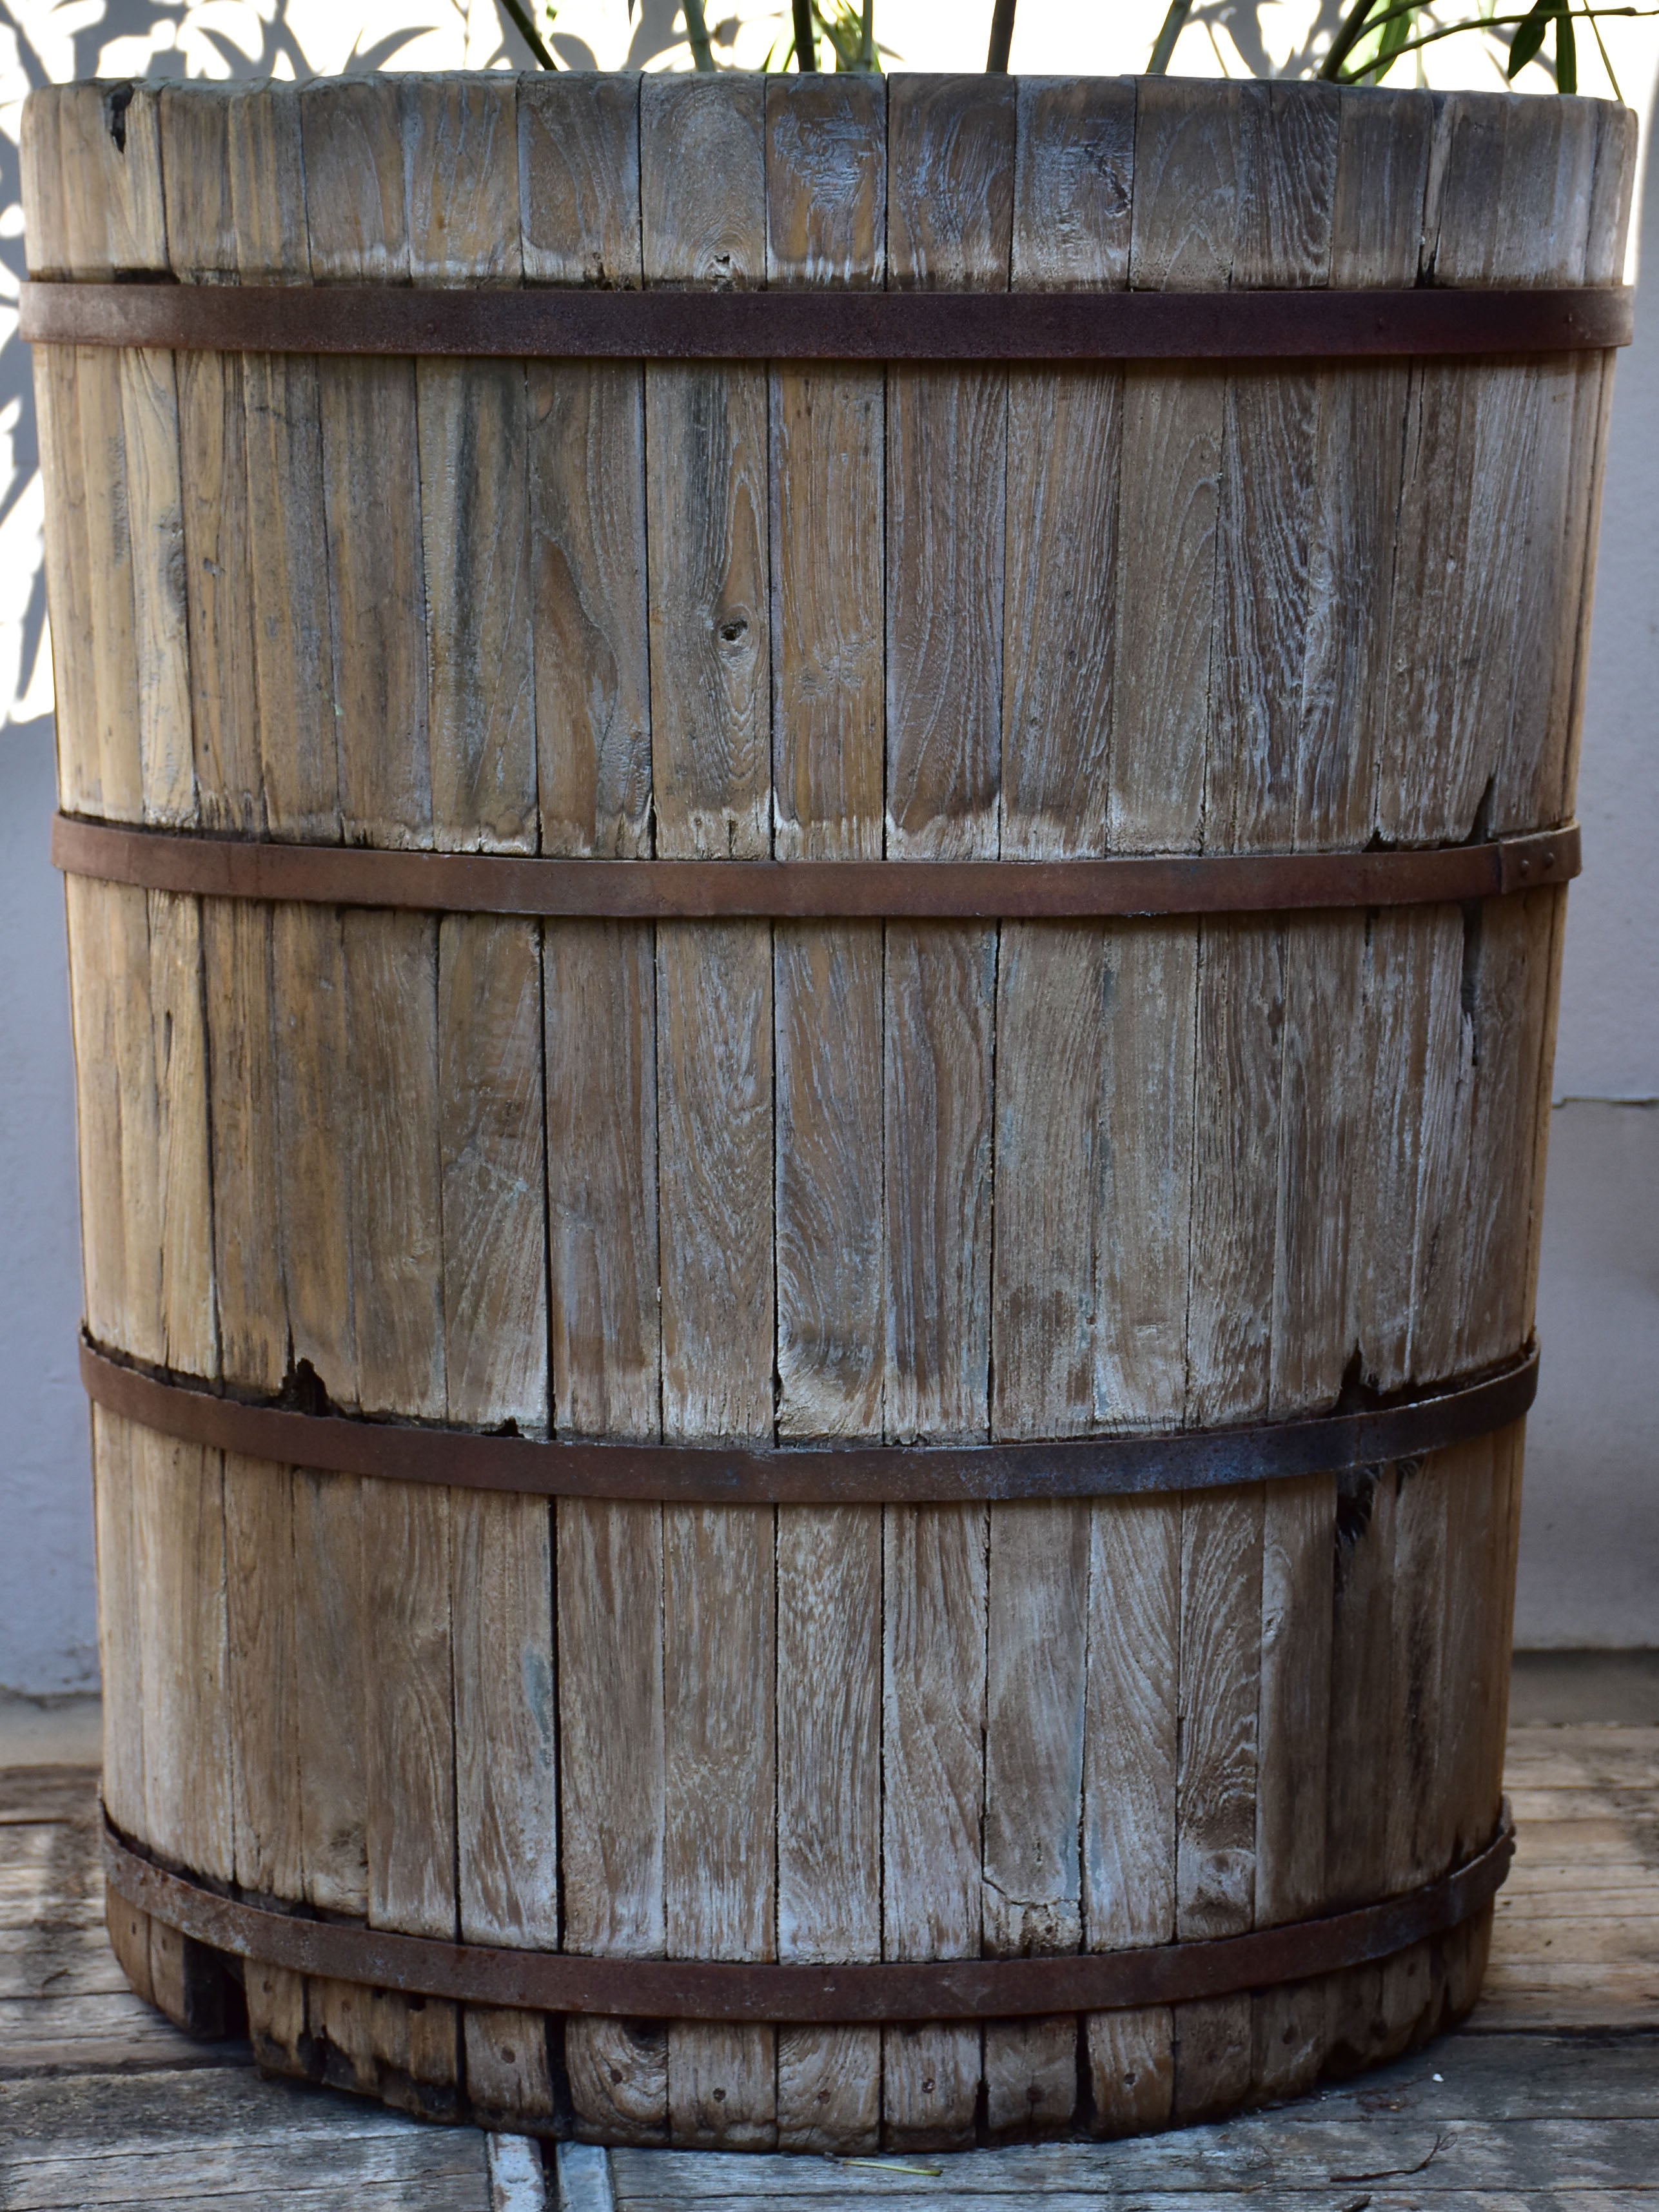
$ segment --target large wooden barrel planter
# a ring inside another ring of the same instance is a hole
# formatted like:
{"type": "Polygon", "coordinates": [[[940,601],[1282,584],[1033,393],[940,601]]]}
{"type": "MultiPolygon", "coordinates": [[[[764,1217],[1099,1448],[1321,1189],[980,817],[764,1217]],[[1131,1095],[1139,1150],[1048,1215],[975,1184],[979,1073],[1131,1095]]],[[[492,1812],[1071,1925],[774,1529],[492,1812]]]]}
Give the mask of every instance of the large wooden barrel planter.
{"type": "Polygon", "coordinates": [[[111,1932],[132,1984],[199,2033],[246,2021],[261,2063],[421,2111],[608,2142],[850,2151],[1160,2127],[1396,2054],[1473,2004],[1504,1856],[1499,1763],[1545,1124],[1601,450],[1632,159],[1632,118],[1596,102],[1241,83],[498,75],[228,88],[76,85],[33,95],[24,143],[72,963],[102,1621],[111,1932]]]}

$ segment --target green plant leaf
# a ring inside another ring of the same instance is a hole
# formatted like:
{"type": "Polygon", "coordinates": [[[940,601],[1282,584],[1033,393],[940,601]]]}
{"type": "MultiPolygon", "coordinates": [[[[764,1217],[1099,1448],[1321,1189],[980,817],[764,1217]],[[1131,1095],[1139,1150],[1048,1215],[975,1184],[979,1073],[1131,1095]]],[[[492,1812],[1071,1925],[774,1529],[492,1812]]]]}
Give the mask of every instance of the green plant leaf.
{"type": "Polygon", "coordinates": [[[865,0],[861,9],[854,0],[834,0],[833,13],[818,0],[812,0],[812,13],[817,29],[835,55],[836,72],[881,74],[881,68],[873,38],[873,0],[865,0]]]}
{"type": "Polygon", "coordinates": [[[1512,82],[1521,69],[1531,62],[1541,49],[1550,21],[1556,15],[1559,0],[1534,0],[1534,6],[1515,33],[1510,46],[1510,57],[1505,74],[1507,81],[1512,82]]]}
{"type": "Polygon", "coordinates": [[[552,71],[557,68],[556,61],[537,30],[528,11],[520,0],[501,0],[502,8],[525,41],[538,66],[552,71]]]}
{"type": "Polygon", "coordinates": [[[1416,9],[1402,11],[1382,26],[1372,73],[1372,82],[1380,83],[1409,37],[1415,18],[1416,9]]]}
{"type": "Polygon", "coordinates": [[[692,51],[695,69],[700,72],[713,72],[716,68],[712,52],[702,0],[680,0],[686,28],[688,42],[692,51]]]}
{"type": "Polygon", "coordinates": [[[1381,82],[1410,37],[1421,9],[1412,0],[1412,5],[1395,5],[1376,16],[1351,50],[1339,81],[1381,82]]]}
{"type": "Polygon", "coordinates": [[[1564,4],[1556,17],[1556,79],[1558,93],[1564,95],[1575,94],[1577,89],[1577,70],[1575,33],[1569,11],[1564,4]]]}
{"type": "Polygon", "coordinates": [[[1154,44],[1147,67],[1147,75],[1167,75],[1175,46],[1186,24],[1193,0],[1170,0],[1170,3],[1154,44]]]}
{"type": "MultiPolygon", "coordinates": [[[[1435,26],[1420,32],[1403,41],[1399,52],[1407,54],[1450,38],[1476,31],[1489,35],[1507,28],[1533,26],[1540,10],[1536,6],[1521,14],[1486,14],[1435,26]]],[[[1659,15],[1659,5],[1568,6],[1565,0],[1549,0],[1542,9],[1544,33],[1555,18],[1566,15],[1590,22],[1594,31],[1598,18],[1613,16],[1628,19],[1648,18],[1659,15]]],[[[1353,64],[1351,57],[1333,70],[1329,56],[1318,74],[1340,82],[1359,82],[1376,67],[1375,62],[1353,64]]],[[[1576,42],[1572,43],[1571,72],[1576,83],[1576,42]]],[[[1419,0],[1409,0],[1409,4],[1420,13],[1419,0]]],[[[1372,21],[1375,29],[1384,19],[1381,14],[1372,21]]],[[[1384,15],[1398,12],[1391,8],[1384,15]]]]}
{"type": "Polygon", "coordinates": [[[1350,60],[1353,51],[1369,29],[1376,27],[1372,20],[1377,10],[1377,0],[1354,0],[1341,21],[1318,74],[1325,81],[1348,82],[1364,73],[1364,66],[1355,67],[1350,60]]]}

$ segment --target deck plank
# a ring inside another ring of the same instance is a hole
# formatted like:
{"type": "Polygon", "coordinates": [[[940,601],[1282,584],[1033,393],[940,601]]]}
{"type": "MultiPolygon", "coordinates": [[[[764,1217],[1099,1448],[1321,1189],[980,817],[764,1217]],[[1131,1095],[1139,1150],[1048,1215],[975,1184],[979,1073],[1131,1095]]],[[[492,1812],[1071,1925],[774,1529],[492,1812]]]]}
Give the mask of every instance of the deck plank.
{"type": "MultiPolygon", "coordinates": [[[[1600,2119],[1509,2117],[1501,2121],[1407,2111],[1328,2120],[1318,2100],[1310,2106],[1103,2145],[1073,2142],[861,2164],[855,2170],[860,2196],[946,2200],[959,2212],[969,2205],[1034,2197],[1050,2212],[1098,2206],[1122,2192],[1193,2193],[1293,2194],[1356,2184],[1410,2177],[1410,2194],[1446,2202],[1468,2191],[1624,2190],[1659,2198],[1659,2117],[1620,2118],[1616,2128],[1600,2119]],[[919,2168],[935,2174],[934,2188],[918,2192],[919,2168]]],[[[619,2153],[612,2161],[618,2212],[669,2203],[718,2204],[729,2212],[763,2203],[822,2204],[844,2199],[855,2169],[842,2160],[708,2158],[672,2151],[619,2153]]]]}
{"type": "Polygon", "coordinates": [[[159,2072],[139,2077],[89,2076],[17,2084],[8,2090],[0,2134],[0,2199],[20,2212],[55,2212],[133,2204],[301,2203],[319,2211],[357,2205],[419,2207],[421,2212],[483,2212],[489,2202],[485,2137],[477,2130],[425,2127],[361,2100],[260,2080],[250,2069],[220,2067],[204,2073],[159,2072]]]}
{"type": "MultiPolygon", "coordinates": [[[[1436,2212],[1456,2204],[1461,2212],[1649,2212],[1656,2199],[1654,2191],[1638,2188],[1607,2191],[1486,2191],[1435,2198],[1436,2212]]],[[[1133,2212],[1236,2212],[1242,2198],[1259,2195],[1264,2184],[1242,2179],[1227,2191],[1135,2191],[1133,2212]]],[[[1419,2212],[1416,2196],[1341,2194],[1323,2185],[1304,2191],[1294,2188],[1277,2191],[1274,2203],[1305,2203],[1310,2207],[1366,2206],[1373,2212],[1419,2212]]],[[[913,2184],[902,2195],[912,2212],[1004,2212],[1015,2199],[1006,2193],[938,2191],[919,2189],[913,2184]]],[[[806,2212],[822,2198],[770,2191],[718,2199],[720,2212],[806,2212]]],[[[1113,2201],[1091,2190],[1044,2192],[1040,2198],[1046,2212],[1100,2212],[1113,2201]]],[[[633,2197],[616,2201],[629,2212],[670,2212],[686,2199],[633,2197]]]]}

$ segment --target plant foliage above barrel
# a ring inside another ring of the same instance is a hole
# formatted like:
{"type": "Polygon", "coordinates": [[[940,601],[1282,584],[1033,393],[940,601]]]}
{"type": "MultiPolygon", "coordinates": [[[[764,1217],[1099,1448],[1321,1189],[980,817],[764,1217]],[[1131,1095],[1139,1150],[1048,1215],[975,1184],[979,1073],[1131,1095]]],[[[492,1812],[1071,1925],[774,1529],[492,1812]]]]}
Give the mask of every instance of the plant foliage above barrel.
{"type": "MultiPolygon", "coordinates": [[[[1305,42],[1273,73],[1288,79],[1315,77],[1336,83],[1381,83],[1401,58],[1449,40],[1475,34],[1490,40],[1510,81],[1553,40],[1553,71],[1559,93],[1573,95],[1578,89],[1576,22],[1588,23],[1610,83],[1618,84],[1598,24],[1603,17],[1632,18],[1656,12],[1649,7],[1573,5],[1571,0],[1535,0],[1511,13],[1500,12],[1501,0],[1487,0],[1474,12],[1442,20],[1438,0],[1347,0],[1331,24],[1322,6],[1305,42]]],[[[790,38],[769,51],[764,65],[813,72],[825,63],[837,71],[875,72],[882,67],[874,25],[874,0],[792,0],[790,38]]],[[[1171,0],[1149,55],[1148,74],[1167,73],[1183,31],[1206,11],[1190,0],[1171,0]]],[[[993,0],[986,67],[988,73],[1006,72],[1010,64],[1018,0],[993,0]]],[[[702,0],[681,0],[686,44],[696,70],[712,72],[718,68],[702,0]]],[[[559,65],[538,29],[530,0],[499,0],[538,66],[550,70],[559,65]]],[[[550,27],[558,9],[545,4],[544,15],[550,27]]],[[[1221,21],[1235,11],[1229,2],[1221,21]]]]}
{"type": "Polygon", "coordinates": [[[1292,2092],[1408,2048],[1474,2003],[1507,1848],[1498,1787],[1547,1106],[1599,483],[1634,150],[1619,106],[1337,84],[903,76],[843,70],[60,87],[32,96],[23,137],[74,1001],[105,1698],[112,1936],[133,1985],[201,2033],[245,2008],[260,2064],[423,2112],[605,2142],[864,2152],[1154,2128],[1292,2092]],[[557,294],[519,353],[475,334],[557,294]]]}

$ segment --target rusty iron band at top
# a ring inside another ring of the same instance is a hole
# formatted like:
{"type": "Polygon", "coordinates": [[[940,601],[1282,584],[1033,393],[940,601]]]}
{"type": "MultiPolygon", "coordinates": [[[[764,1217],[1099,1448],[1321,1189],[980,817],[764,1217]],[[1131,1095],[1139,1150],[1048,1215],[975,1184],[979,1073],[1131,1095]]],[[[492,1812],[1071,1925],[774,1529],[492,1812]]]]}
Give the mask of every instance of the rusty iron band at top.
{"type": "Polygon", "coordinates": [[[655,2019],[836,2023],[1024,2017],[1162,2005],[1275,1986],[1382,1960],[1452,1929],[1486,1908],[1505,1878],[1514,1847],[1514,1826],[1505,1803],[1496,1835],[1482,1852],[1446,1876],[1402,1895],[1351,1911],[1233,1936],[1115,1951],[1011,1959],[815,1965],[602,1957],[450,1942],[316,1919],[247,1904],[166,1869],[127,1846],[106,1821],[103,1850],[109,1887],[132,1905],[213,1950],[301,1973],[411,1994],[532,2011],[655,2019]]]}
{"type": "Polygon", "coordinates": [[[140,828],[59,814],[53,822],[52,858],[64,872],[155,890],[214,896],[437,911],[575,917],[705,919],[727,917],[1021,920],[1280,911],[1468,902],[1569,881],[1580,869],[1577,825],[1454,847],[1416,849],[1018,860],[924,861],[611,860],[280,843],[140,828]]]}
{"type": "Polygon", "coordinates": [[[21,289],[21,334],[30,343],[273,353],[706,360],[1049,361],[1479,356],[1601,349],[1631,343],[1633,310],[1628,288],[1169,292],[1086,291],[980,293],[811,290],[707,291],[192,284],[153,277],[125,283],[28,282],[21,289]]]}
{"type": "Polygon", "coordinates": [[[81,1376],[90,1398],[106,1411],[176,1439],[288,1466],[363,1476],[510,1492],[680,1504],[799,1504],[957,1503],[1170,1492],[1346,1471],[1415,1456],[1492,1432],[1522,1418],[1534,1399],[1539,1361],[1535,1346],[1498,1370],[1380,1407],[1238,1426],[990,1443],[781,1445],[728,1442],[671,1443],[558,1437],[551,1440],[296,1409],[224,1396],[200,1379],[153,1374],[82,1339],[81,1376]]]}

